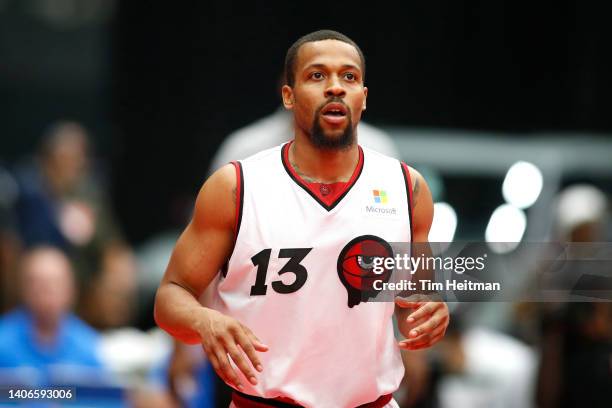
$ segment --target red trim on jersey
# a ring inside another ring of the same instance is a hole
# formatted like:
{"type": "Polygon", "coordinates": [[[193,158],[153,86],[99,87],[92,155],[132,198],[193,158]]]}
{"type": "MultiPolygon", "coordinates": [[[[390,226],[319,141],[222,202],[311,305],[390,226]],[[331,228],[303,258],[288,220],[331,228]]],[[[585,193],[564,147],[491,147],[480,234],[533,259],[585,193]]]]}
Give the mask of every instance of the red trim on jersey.
{"type": "MultiPolygon", "coordinates": [[[[232,401],[236,406],[238,408],[298,408],[302,406],[287,402],[283,399],[267,399],[242,393],[235,390],[232,394],[232,401]]],[[[387,394],[381,396],[374,401],[359,406],[356,408],[384,408],[392,399],[392,394],[387,394]]]]}
{"type": "Polygon", "coordinates": [[[235,197],[236,204],[235,209],[234,238],[237,238],[240,227],[242,215],[243,195],[243,181],[242,168],[240,163],[236,161],[232,161],[231,164],[234,165],[236,173],[236,199],[235,197]]]}
{"type": "Polygon", "coordinates": [[[285,168],[293,180],[305,190],[323,206],[329,211],[335,207],[348,192],[356,182],[360,175],[363,169],[364,157],[362,148],[358,145],[359,153],[358,163],[350,178],[347,182],[325,183],[308,182],[302,179],[297,173],[289,161],[289,149],[293,141],[291,141],[283,146],[281,155],[283,164],[285,168]]]}
{"type": "Polygon", "coordinates": [[[409,168],[407,164],[403,162],[401,162],[402,169],[405,179],[406,184],[406,188],[408,192],[408,203],[409,219],[410,225],[411,241],[414,239],[413,234],[413,193],[413,187],[410,173],[409,168]]]}

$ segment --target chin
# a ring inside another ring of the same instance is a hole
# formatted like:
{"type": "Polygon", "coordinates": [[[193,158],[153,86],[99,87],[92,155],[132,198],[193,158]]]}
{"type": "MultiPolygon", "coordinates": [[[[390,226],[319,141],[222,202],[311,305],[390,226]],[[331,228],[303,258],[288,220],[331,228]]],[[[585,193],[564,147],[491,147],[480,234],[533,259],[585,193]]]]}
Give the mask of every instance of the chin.
{"type": "Polygon", "coordinates": [[[315,118],[310,134],[310,138],[313,144],[317,147],[328,150],[338,150],[352,146],[355,141],[355,133],[349,116],[348,123],[342,127],[335,127],[331,128],[319,118],[315,118]]]}

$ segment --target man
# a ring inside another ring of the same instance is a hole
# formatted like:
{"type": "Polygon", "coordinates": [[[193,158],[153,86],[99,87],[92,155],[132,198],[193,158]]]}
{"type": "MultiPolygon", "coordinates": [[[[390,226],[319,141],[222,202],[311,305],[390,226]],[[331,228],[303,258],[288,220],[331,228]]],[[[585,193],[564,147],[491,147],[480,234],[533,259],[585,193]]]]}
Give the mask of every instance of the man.
{"type": "Polygon", "coordinates": [[[75,286],[72,268],[66,256],[57,249],[50,247],[39,247],[27,251],[23,256],[20,272],[21,291],[23,306],[3,316],[0,320],[0,383],[15,385],[20,382],[25,385],[42,386],[68,381],[76,383],[84,383],[89,378],[99,383],[105,371],[97,355],[99,340],[98,334],[70,312],[75,296],[75,286]]]}
{"type": "MultiPolygon", "coordinates": [[[[222,166],[233,161],[244,159],[261,151],[281,144],[293,138],[293,113],[280,105],[274,112],[248,125],[233,132],[226,137],[214,156],[209,167],[209,174],[213,173],[222,166]]],[[[229,390],[221,383],[215,381],[219,392],[211,393],[210,386],[211,380],[217,380],[212,367],[207,359],[194,359],[194,352],[201,353],[199,345],[187,345],[175,339],[173,353],[169,365],[169,382],[176,395],[181,387],[173,385],[191,380],[197,385],[195,394],[198,398],[190,399],[194,404],[184,401],[183,405],[202,407],[207,403],[201,400],[212,401],[212,394],[216,394],[217,403],[221,404],[230,398],[229,390]]],[[[400,154],[392,138],[382,130],[361,120],[358,125],[359,143],[362,147],[367,147],[390,157],[399,158],[400,154]]],[[[278,92],[286,82],[284,72],[278,81],[278,92]]],[[[206,293],[200,300],[206,305],[205,301],[211,293],[206,293]]],[[[416,387],[411,387],[412,392],[416,387]]]]}
{"type": "Polygon", "coordinates": [[[442,338],[448,322],[448,308],[440,302],[396,300],[399,331],[409,339],[397,343],[393,335],[393,303],[367,302],[344,273],[351,254],[367,244],[384,246],[389,242],[426,241],[434,211],[428,187],[420,175],[397,161],[358,146],[355,130],[366,104],[367,89],[364,85],[365,61],[360,48],[349,38],[335,31],[321,30],[302,37],[288,50],[285,64],[286,84],[282,89],[283,105],[294,113],[294,141],[239,162],[222,167],[207,180],[197,197],[193,219],[178,241],[157,294],[155,316],[158,324],[183,342],[200,343],[218,374],[235,389],[233,406],[397,407],[391,396],[404,376],[399,348],[416,349],[430,346],[442,338]],[[197,299],[214,279],[213,308],[203,308],[197,299]]]}

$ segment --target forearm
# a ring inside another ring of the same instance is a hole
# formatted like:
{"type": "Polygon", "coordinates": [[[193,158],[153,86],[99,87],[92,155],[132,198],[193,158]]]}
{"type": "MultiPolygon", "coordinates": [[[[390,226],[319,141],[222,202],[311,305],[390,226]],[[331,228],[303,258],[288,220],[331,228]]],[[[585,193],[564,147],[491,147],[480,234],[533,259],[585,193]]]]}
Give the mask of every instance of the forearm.
{"type": "MultiPolygon", "coordinates": [[[[399,342],[399,347],[404,349],[413,350],[429,347],[442,339],[448,326],[449,314],[447,305],[431,292],[416,289],[409,292],[400,294],[395,300],[398,329],[406,339],[399,342]]],[[[412,211],[413,228],[411,236],[411,257],[420,257],[424,260],[429,259],[432,254],[428,241],[429,232],[433,221],[433,201],[429,190],[421,175],[413,169],[408,169],[414,177],[412,211]]],[[[410,279],[420,288],[420,281],[433,281],[435,277],[435,271],[430,268],[429,262],[422,262],[410,279]]]]}
{"type": "Polygon", "coordinates": [[[173,282],[165,282],[160,285],[156,295],[154,316],[157,324],[171,335],[181,341],[191,344],[195,344],[200,342],[201,326],[205,320],[206,316],[211,310],[204,307],[199,303],[194,294],[185,288],[173,282]]]}
{"type": "MultiPolygon", "coordinates": [[[[411,281],[416,284],[416,289],[406,291],[401,293],[400,296],[409,300],[417,302],[431,301],[437,299],[431,291],[424,290],[421,282],[431,281],[435,280],[435,274],[428,262],[421,262],[417,267],[411,277],[411,281]]],[[[415,308],[404,308],[396,305],[395,309],[395,313],[400,333],[408,339],[410,330],[414,329],[415,325],[413,321],[409,322],[408,318],[415,308]]],[[[422,233],[415,236],[416,241],[411,244],[411,249],[410,256],[415,258],[428,259],[432,257],[432,253],[431,248],[427,239],[422,233]]]]}

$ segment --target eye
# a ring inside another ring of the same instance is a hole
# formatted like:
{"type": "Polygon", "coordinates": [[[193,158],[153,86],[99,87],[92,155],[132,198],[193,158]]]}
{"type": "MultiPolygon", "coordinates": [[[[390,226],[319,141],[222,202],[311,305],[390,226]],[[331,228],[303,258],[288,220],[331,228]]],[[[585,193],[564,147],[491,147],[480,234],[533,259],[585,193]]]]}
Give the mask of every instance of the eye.
{"type": "Polygon", "coordinates": [[[317,71],[310,74],[310,78],[317,80],[323,79],[324,77],[323,73],[317,71]]]}
{"type": "Polygon", "coordinates": [[[356,75],[354,73],[348,72],[344,74],[344,76],[347,80],[352,81],[356,80],[356,75]]]}

